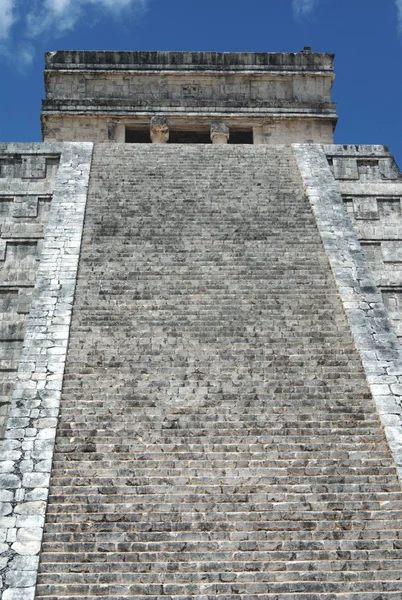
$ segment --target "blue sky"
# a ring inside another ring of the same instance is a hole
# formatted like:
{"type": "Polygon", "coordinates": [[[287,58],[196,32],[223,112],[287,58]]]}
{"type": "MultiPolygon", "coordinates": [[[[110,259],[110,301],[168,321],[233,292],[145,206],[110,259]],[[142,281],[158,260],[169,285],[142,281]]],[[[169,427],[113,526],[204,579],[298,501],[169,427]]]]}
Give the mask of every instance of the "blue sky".
{"type": "Polygon", "coordinates": [[[402,0],[220,0],[59,0],[0,0],[0,141],[37,141],[41,139],[39,117],[41,100],[43,96],[43,53],[48,50],[67,49],[267,51],[297,51],[309,44],[314,51],[336,53],[336,80],[332,97],[338,104],[339,121],[335,138],[336,143],[376,143],[388,145],[402,169],[402,0]]]}

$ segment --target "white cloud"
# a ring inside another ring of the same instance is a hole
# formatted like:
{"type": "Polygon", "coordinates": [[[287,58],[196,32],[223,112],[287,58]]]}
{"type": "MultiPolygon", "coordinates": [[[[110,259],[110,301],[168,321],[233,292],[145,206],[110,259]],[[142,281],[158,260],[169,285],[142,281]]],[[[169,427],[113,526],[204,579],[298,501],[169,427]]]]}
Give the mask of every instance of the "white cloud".
{"type": "Polygon", "coordinates": [[[45,33],[51,31],[59,33],[74,29],[80,19],[84,17],[87,9],[91,7],[98,12],[108,13],[117,16],[125,9],[134,8],[144,8],[147,0],[36,0],[26,17],[27,30],[28,36],[34,38],[40,36],[45,33]]]}
{"type": "Polygon", "coordinates": [[[292,0],[293,10],[296,16],[303,16],[307,15],[312,12],[314,8],[318,5],[319,0],[292,0]]]}
{"type": "Polygon", "coordinates": [[[15,61],[17,66],[19,70],[23,71],[32,64],[35,54],[35,49],[32,43],[26,42],[22,42],[15,53],[15,61]]]}
{"type": "Polygon", "coordinates": [[[401,35],[402,35],[402,0],[395,0],[398,16],[398,30],[401,35]]]}
{"type": "Polygon", "coordinates": [[[50,40],[76,28],[80,22],[93,22],[103,16],[118,18],[124,13],[140,12],[147,7],[149,0],[0,0],[0,55],[16,64],[18,68],[24,68],[32,62],[35,54],[35,46],[40,38],[50,40]]]}
{"type": "Polygon", "coordinates": [[[76,0],[45,0],[37,1],[33,4],[31,9],[26,16],[27,34],[30,37],[37,37],[53,29],[54,32],[59,33],[73,29],[80,15],[80,2],[76,0]]]}
{"type": "Polygon", "coordinates": [[[12,26],[15,21],[15,0],[0,0],[0,41],[5,41],[9,37],[10,31],[12,26]]]}

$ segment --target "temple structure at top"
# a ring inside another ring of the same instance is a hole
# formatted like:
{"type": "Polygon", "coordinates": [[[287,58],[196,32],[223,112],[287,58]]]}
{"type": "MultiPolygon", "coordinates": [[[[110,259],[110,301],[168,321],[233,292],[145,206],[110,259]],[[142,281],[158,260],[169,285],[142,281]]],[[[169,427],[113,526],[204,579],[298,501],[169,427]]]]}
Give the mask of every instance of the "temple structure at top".
{"type": "Polygon", "coordinates": [[[332,143],[337,118],[335,105],[331,101],[331,91],[334,79],[334,54],[313,53],[309,46],[296,53],[155,52],[60,51],[47,53],[45,76],[46,98],[43,102],[42,117],[43,141],[73,141],[150,143],[155,142],[184,143],[284,144],[295,143],[332,143]]]}

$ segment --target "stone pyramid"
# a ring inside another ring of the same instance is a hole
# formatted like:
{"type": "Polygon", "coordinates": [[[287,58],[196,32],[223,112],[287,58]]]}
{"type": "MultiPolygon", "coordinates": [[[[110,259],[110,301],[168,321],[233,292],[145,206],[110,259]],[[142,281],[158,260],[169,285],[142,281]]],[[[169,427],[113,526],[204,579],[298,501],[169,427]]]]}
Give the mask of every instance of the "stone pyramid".
{"type": "Polygon", "coordinates": [[[402,179],[391,153],[381,146],[342,146],[331,143],[337,114],[330,99],[334,57],[305,50],[295,54],[58,52],[47,55],[42,144],[0,144],[0,382],[2,409],[0,575],[4,600],[164,600],[402,600],[402,351],[402,254],[401,213],[402,179]]]}

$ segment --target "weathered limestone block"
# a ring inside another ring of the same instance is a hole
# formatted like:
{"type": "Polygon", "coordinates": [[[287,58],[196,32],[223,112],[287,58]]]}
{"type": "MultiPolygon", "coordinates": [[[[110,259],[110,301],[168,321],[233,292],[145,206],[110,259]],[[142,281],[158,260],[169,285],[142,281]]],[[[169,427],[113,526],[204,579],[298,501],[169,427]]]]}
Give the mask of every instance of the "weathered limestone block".
{"type": "Polygon", "coordinates": [[[151,119],[150,132],[150,136],[153,143],[167,143],[169,139],[169,130],[168,121],[166,117],[156,116],[151,119]]]}
{"type": "Polygon", "coordinates": [[[359,176],[356,159],[352,158],[334,158],[333,161],[334,175],[337,180],[358,180],[359,176]]]}
{"type": "Polygon", "coordinates": [[[211,140],[213,144],[227,144],[229,140],[229,129],[225,123],[221,121],[212,121],[210,132],[211,140]]]}

